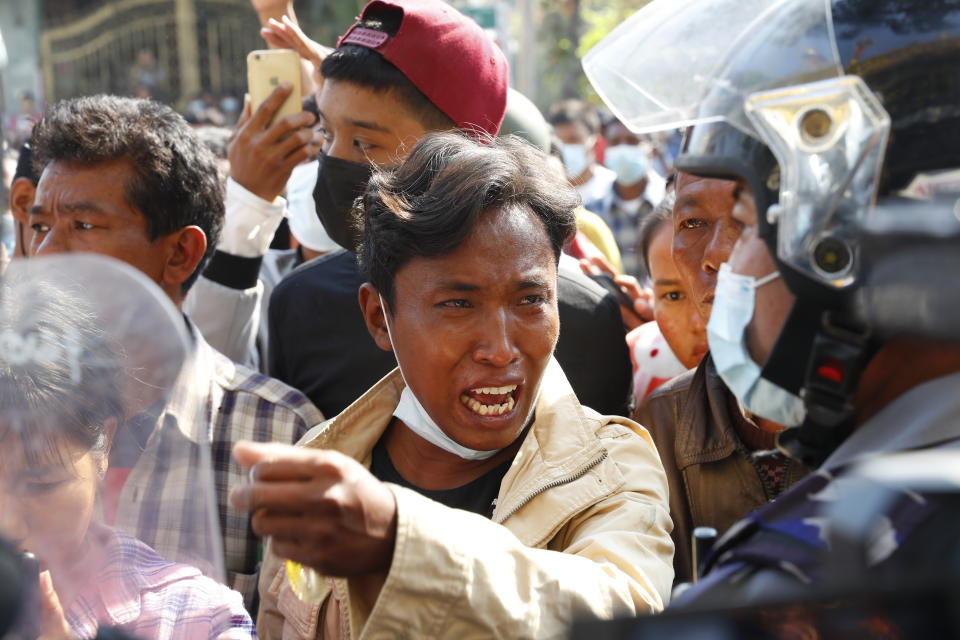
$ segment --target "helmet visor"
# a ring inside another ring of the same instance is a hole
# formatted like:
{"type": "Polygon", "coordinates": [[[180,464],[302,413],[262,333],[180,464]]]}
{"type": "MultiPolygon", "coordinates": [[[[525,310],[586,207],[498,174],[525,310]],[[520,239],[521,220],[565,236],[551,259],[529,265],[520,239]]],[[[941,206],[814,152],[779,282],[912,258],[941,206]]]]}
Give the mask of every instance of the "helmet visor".
{"type": "Polygon", "coordinates": [[[719,121],[726,122],[757,138],[757,134],[743,112],[746,98],[755,92],[831,78],[843,74],[834,40],[829,0],[655,0],[622,24],[584,56],[583,66],[591,83],[612,111],[629,128],[638,133],[719,121]]]}

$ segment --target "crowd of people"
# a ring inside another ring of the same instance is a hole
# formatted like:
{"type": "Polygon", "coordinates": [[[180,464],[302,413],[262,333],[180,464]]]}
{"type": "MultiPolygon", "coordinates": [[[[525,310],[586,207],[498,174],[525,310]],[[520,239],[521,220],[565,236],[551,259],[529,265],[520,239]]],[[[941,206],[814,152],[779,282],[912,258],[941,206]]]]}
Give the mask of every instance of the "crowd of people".
{"type": "MultiPolygon", "coordinates": [[[[958,292],[940,280],[958,264],[958,52],[960,8],[903,3],[879,16],[852,0],[694,0],[681,12],[671,0],[653,0],[586,55],[583,68],[605,105],[569,98],[542,113],[509,83],[506,56],[480,26],[441,0],[372,0],[332,49],[307,37],[286,0],[254,0],[267,46],[297,51],[303,64],[303,111],[276,117],[294,87],[283,83],[256,109],[246,103],[233,130],[204,115],[215,107],[198,98],[187,119],[155,99],[101,95],[61,100],[45,109],[21,147],[9,187],[11,260],[0,280],[0,493],[0,560],[16,553],[12,623],[24,638],[566,637],[578,620],[647,619],[822,598],[829,590],[931,583],[955,572],[955,512],[930,483],[889,487],[867,465],[902,452],[945,452],[960,445],[958,292]]],[[[795,613],[763,622],[766,637],[817,637],[823,617],[795,613]]],[[[139,83],[155,65],[143,55],[139,83]]]]}

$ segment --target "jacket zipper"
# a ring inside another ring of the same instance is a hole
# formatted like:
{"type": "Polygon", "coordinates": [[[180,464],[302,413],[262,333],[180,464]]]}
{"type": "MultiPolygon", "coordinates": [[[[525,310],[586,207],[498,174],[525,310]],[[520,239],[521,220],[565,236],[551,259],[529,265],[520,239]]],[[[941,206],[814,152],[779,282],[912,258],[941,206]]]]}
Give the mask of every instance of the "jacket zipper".
{"type": "Polygon", "coordinates": [[[579,468],[571,474],[547,483],[528,495],[517,505],[508,512],[505,516],[498,518],[497,523],[501,524],[536,497],[545,492],[556,487],[579,479],[585,475],[593,468],[605,460],[608,456],[608,452],[605,448],[598,457],[585,465],[579,468]]]}

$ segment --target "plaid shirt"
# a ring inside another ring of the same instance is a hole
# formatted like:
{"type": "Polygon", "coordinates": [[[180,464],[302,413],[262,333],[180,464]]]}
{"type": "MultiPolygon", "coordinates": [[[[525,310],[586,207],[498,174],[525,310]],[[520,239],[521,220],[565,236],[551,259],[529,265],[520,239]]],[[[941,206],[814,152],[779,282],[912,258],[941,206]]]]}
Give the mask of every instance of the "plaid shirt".
{"type": "Polygon", "coordinates": [[[146,545],[123,532],[94,525],[93,535],[102,534],[104,561],[92,583],[75,598],[65,616],[72,630],[81,638],[95,638],[99,626],[120,627],[137,637],[159,640],[244,639],[256,637],[252,621],[243,607],[239,594],[204,576],[194,567],[168,562],[146,545]]]}
{"type": "Polygon", "coordinates": [[[207,344],[191,324],[195,348],[192,359],[165,406],[160,410],[159,423],[149,418],[150,428],[117,497],[116,524],[153,547],[166,557],[199,567],[214,578],[221,573],[217,565],[222,557],[229,586],[243,594],[245,604],[252,608],[256,587],[256,575],[260,553],[259,540],[252,530],[249,515],[228,505],[229,488],[247,481],[247,475],[231,456],[232,446],[239,440],[295,444],[310,428],[324,420],[321,414],[303,394],[284,384],[232,362],[207,344]],[[212,505],[203,487],[214,487],[222,543],[209,533],[217,529],[209,520],[212,505]]]}

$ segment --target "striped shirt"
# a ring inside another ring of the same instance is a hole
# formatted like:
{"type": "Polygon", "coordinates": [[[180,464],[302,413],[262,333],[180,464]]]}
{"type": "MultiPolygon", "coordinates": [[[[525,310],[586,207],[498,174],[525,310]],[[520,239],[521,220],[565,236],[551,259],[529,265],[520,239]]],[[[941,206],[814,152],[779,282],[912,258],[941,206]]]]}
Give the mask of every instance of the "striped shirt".
{"type": "Polygon", "coordinates": [[[91,584],[74,599],[64,616],[74,633],[84,639],[96,637],[98,626],[119,627],[137,637],[152,640],[248,639],[256,637],[253,622],[243,606],[240,594],[204,576],[194,567],[168,562],[148,546],[123,532],[94,525],[96,533],[104,543],[102,551],[104,560],[91,584]]]}
{"type": "Polygon", "coordinates": [[[208,345],[191,324],[195,348],[191,359],[165,406],[147,414],[148,429],[141,446],[136,447],[135,460],[121,460],[111,452],[110,471],[123,477],[116,499],[116,525],[143,540],[167,558],[198,566],[210,576],[221,574],[219,563],[222,557],[229,586],[243,594],[246,605],[252,608],[256,589],[256,574],[260,553],[259,540],[252,530],[249,515],[228,505],[229,488],[247,481],[246,473],[231,457],[232,446],[239,440],[295,444],[310,428],[323,421],[322,415],[304,395],[285,384],[234,363],[208,345]],[[222,541],[209,533],[218,527],[208,519],[212,510],[209,498],[215,501],[222,541]],[[202,559],[211,559],[214,565],[205,567],[202,559]]]}

